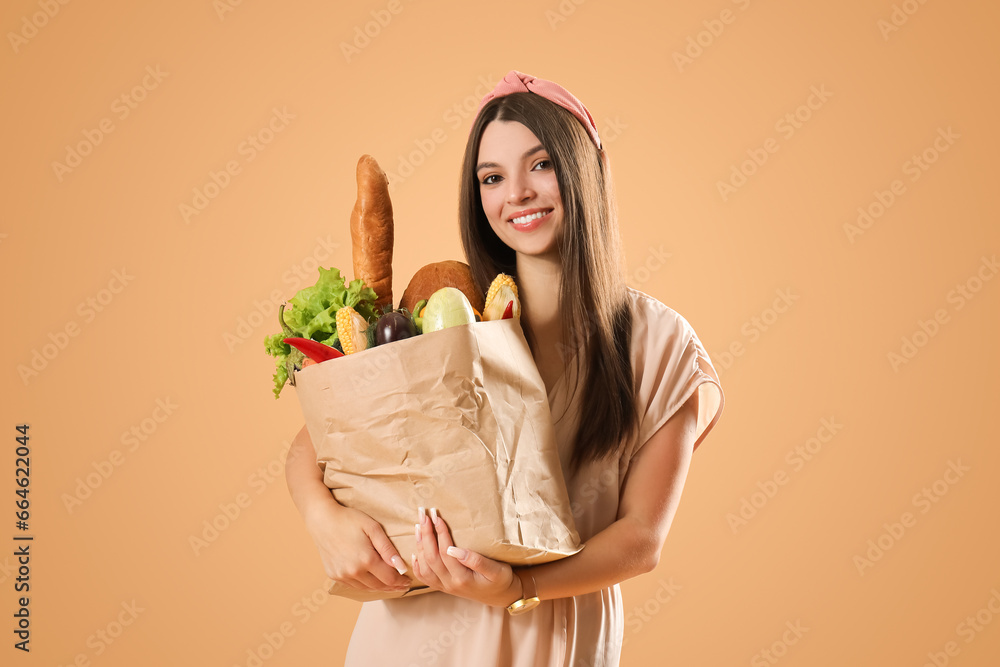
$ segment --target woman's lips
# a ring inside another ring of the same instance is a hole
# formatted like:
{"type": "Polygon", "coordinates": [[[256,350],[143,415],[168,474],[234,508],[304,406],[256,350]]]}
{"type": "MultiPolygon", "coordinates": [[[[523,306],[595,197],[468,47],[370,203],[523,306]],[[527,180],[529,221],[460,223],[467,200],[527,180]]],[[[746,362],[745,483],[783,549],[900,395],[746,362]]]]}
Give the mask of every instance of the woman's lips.
{"type": "Polygon", "coordinates": [[[515,230],[521,232],[528,232],[532,231],[549,220],[552,210],[550,210],[540,217],[535,218],[523,223],[519,223],[512,220],[511,223],[515,230]]]}

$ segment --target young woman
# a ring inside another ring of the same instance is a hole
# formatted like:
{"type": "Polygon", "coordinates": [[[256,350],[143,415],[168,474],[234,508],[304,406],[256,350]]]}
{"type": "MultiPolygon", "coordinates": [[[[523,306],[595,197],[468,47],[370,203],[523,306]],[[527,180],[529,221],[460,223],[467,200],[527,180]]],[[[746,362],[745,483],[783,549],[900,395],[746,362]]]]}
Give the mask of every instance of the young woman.
{"type": "Polygon", "coordinates": [[[478,287],[483,292],[500,271],[515,276],[522,304],[521,323],[546,387],[576,527],[586,547],[577,554],[549,564],[514,568],[453,544],[447,523],[433,511],[416,516],[417,552],[404,562],[373,518],[337,504],[324,484],[307,431],[303,428],[293,443],[286,468],[290,492],[317,544],[328,576],[354,587],[381,590],[405,589],[407,561],[414,575],[436,591],[412,597],[364,603],[348,649],[347,665],[489,665],[544,666],[618,665],[624,633],[624,614],[619,582],[654,569],[678,505],[692,453],[721,416],[724,398],[714,367],[689,322],[664,304],[626,285],[607,157],[591,114],[572,94],[555,84],[512,70],[482,102],[468,141],[461,176],[460,221],[463,246],[478,287]]]}

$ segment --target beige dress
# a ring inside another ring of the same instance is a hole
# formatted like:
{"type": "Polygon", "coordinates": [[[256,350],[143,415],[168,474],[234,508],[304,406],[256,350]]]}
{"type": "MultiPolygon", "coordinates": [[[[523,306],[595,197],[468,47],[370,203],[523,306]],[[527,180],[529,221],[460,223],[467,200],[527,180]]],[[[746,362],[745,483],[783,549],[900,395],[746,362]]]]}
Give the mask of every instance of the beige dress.
{"type": "MultiPolygon", "coordinates": [[[[352,667],[392,666],[505,667],[611,667],[619,664],[625,617],[619,584],[602,590],[569,598],[546,600],[529,613],[511,617],[505,610],[436,591],[411,598],[364,602],[349,646],[345,665],[352,667]]],[[[630,288],[628,292],[633,304],[632,358],[641,423],[637,437],[628,444],[618,461],[582,467],[574,477],[568,475],[571,441],[578,418],[578,401],[569,403],[573,374],[561,376],[549,390],[549,400],[574,517],[581,540],[585,541],[615,522],[622,484],[634,453],[698,390],[699,396],[697,448],[721,415],[724,399],[718,376],[692,327],[683,317],[652,297],[630,288]]]]}

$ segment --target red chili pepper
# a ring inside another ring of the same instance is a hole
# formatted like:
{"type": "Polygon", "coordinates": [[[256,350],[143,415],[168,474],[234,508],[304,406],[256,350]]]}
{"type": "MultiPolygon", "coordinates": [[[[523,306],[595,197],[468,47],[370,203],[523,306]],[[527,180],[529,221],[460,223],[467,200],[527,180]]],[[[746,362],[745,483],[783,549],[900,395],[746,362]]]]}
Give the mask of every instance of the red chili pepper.
{"type": "Polygon", "coordinates": [[[283,338],[283,342],[294,347],[311,359],[319,363],[331,359],[338,358],[344,356],[339,350],[323,343],[309,339],[295,337],[283,338]]]}
{"type": "Polygon", "coordinates": [[[502,319],[511,319],[513,316],[513,307],[514,303],[512,299],[508,304],[501,318],[502,319]]]}

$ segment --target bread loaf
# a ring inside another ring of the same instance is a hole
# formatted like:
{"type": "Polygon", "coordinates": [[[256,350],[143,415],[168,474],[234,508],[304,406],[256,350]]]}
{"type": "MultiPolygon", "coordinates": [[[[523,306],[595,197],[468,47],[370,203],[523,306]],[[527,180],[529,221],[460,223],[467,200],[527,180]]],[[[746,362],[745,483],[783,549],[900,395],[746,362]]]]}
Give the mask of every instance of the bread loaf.
{"type": "Polygon", "coordinates": [[[355,278],[360,279],[377,294],[376,307],[380,310],[386,306],[391,308],[393,303],[392,286],[392,261],[394,236],[392,207],[389,195],[387,176],[372,156],[363,154],[357,165],[357,199],[351,215],[351,231],[353,250],[352,258],[355,278]]]}
{"type": "Polygon", "coordinates": [[[426,265],[417,271],[412,278],[403,295],[400,306],[406,308],[412,312],[414,307],[420,300],[427,299],[436,291],[443,287],[455,287],[465,294],[473,308],[482,313],[484,306],[484,295],[477,290],[473,280],[469,266],[463,262],[452,260],[447,260],[426,265]]]}

